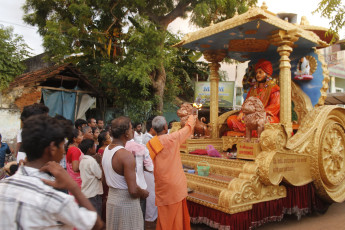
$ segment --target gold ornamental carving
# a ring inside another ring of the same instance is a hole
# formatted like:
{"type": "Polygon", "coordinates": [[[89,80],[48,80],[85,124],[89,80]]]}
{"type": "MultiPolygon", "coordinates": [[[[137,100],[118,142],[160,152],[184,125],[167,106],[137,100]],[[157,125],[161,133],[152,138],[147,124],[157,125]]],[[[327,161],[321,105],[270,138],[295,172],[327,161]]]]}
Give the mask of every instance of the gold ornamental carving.
{"type": "Polygon", "coordinates": [[[218,138],[214,139],[205,138],[205,139],[200,138],[198,139],[188,139],[186,142],[186,147],[188,151],[189,152],[193,151],[197,149],[205,149],[209,146],[207,145],[213,145],[215,149],[216,149],[221,152],[223,143],[222,139],[218,138]]]}
{"type": "Polygon", "coordinates": [[[265,151],[275,151],[285,147],[286,142],[287,140],[287,136],[286,132],[284,128],[281,124],[278,123],[272,124],[269,123],[265,125],[265,128],[260,138],[260,145],[262,150],[265,151]]]}
{"type": "Polygon", "coordinates": [[[203,52],[204,57],[208,62],[213,63],[218,63],[222,61],[225,57],[227,53],[226,50],[207,50],[203,52]]]}
{"type": "Polygon", "coordinates": [[[292,91],[291,95],[291,99],[294,103],[294,111],[296,112],[298,120],[296,121],[299,123],[301,122],[301,118],[305,117],[307,113],[313,109],[313,106],[310,99],[308,95],[305,94],[297,84],[292,81],[291,84],[292,91]]]}
{"type": "Polygon", "coordinates": [[[326,180],[325,182],[328,184],[333,184],[337,185],[343,181],[345,177],[345,158],[344,160],[345,153],[344,142],[345,144],[344,132],[343,128],[337,123],[333,123],[328,125],[324,131],[324,137],[322,137],[324,141],[321,150],[320,160],[322,165],[321,172],[326,180]]]}
{"type": "Polygon", "coordinates": [[[330,79],[329,74],[329,72],[327,68],[327,64],[325,61],[323,54],[318,50],[314,48],[314,53],[318,55],[318,59],[321,63],[322,64],[321,66],[323,74],[322,88],[320,89],[321,95],[318,102],[315,106],[316,107],[324,105],[324,103],[327,97],[327,93],[328,87],[329,89],[328,83],[330,79]]]}
{"type": "Polygon", "coordinates": [[[290,152],[290,153],[282,151],[275,152],[274,150],[269,152],[261,152],[257,158],[255,162],[259,165],[259,173],[261,182],[266,185],[278,185],[282,182],[283,178],[286,182],[295,186],[299,186],[304,185],[311,182],[312,178],[310,170],[311,158],[306,154],[297,154],[294,152],[290,152]]]}
{"type": "Polygon", "coordinates": [[[315,132],[314,145],[317,146],[317,150],[312,152],[312,165],[311,170],[314,180],[314,184],[317,189],[318,194],[325,199],[331,202],[343,202],[345,199],[345,153],[345,110],[335,106],[321,106],[322,110],[326,110],[327,107],[333,107],[333,109],[327,111],[327,114],[322,114],[325,116],[324,120],[320,122],[315,132]]]}
{"type": "Polygon", "coordinates": [[[283,186],[279,186],[271,185],[267,186],[261,183],[258,173],[258,166],[254,163],[251,162],[244,165],[243,171],[238,178],[233,179],[229,184],[228,189],[224,189],[220,194],[219,198],[218,205],[226,209],[229,209],[230,214],[235,213],[242,211],[250,210],[253,204],[257,203],[281,198],[286,197],[286,188],[283,186]]]}
{"type": "Polygon", "coordinates": [[[244,137],[238,137],[228,136],[224,136],[222,137],[223,143],[223,150],[226,151],[230,148],[230,149],[234,147],[233,146],[238,144],[241,143],[245,142],[245,141],[244,137]]]}
{"type": "Polygon", "coordinates": [[[323,107],[319,107],[315,108],[305,115],[302,120],[297,133],[293,136],[287,141],[286,148],[291,149],[291,150],[298,149],[298,146],[300,146],[304,145],[311,136],[315,136],[315,132],[319,126],[319,128],[326,121],[328,112],[329,113],[338,107],[336,106],[321,106],[323,107]]]}
{"type": "Polygon", "coordinates": [[[253,39],[254,40],[237,39],[233,39],[235,40],[230,40],[228,50],[232,52],[266,52],[270,44],[269,41],[265,40],[253,39]]]}

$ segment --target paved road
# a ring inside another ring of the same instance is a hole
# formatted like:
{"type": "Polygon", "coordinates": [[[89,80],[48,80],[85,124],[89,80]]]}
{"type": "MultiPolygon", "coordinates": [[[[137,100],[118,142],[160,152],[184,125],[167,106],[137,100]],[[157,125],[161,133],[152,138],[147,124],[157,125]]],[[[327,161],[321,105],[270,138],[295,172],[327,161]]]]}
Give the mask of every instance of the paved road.
{"type": "MultiPolygon", "coordinates": [[[[292,215],[285,215],[281,222],[275,222],[266,224],[257,229],[260,230],[278,230],[276,229],[283,230],[345,230],[345,202],[340,204],[336,203],[331,205],[326,213],[322,215],[315,213],[308,215],[304,216],[298,221],[296,216],[292,215]]],[[[213,228],[203,225],[192,225],[192,230],[210,230],[213,228]]]]}
{"type": "Polygon", "coordinates": [[[282,230],[345,230],[345,202],[341,203],[336,203],[331,205],[326,213],[322,215],[315,213],[305,216],[303,216],[299,222],[295,216],[286,216],[281,222],[271,223],[265,225],[259,228],[259,230],[273,230],[277,229],[282,230]]]}

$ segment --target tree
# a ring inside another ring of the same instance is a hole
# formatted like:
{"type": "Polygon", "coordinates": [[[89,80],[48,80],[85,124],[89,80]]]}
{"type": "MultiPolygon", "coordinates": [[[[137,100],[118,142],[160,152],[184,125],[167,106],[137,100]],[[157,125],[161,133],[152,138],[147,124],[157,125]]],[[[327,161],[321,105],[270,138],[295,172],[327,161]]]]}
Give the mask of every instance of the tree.
{"type": "Polygon", "coordinates": [[[95,83],[102,87],[109,97],[114,99],[115,106],[130,107],[136,107],[146,110],[152,107],[154,112],[162,112],[164,100],[171,100],[177,95],[182,93],[186,96],[183,83],[188,82],[198,72],[206,73],[207,67],[199,63],[193,62],[182,55],[195,55],[195,53],[188,53],[180,48],[171,48],[171,41],[181,39],[170,34],[167,30],[168,25],[178,17],[186,17],[190,11],[194,18],[205,17],[200,21],[194,20],[200,26],[204,26],[212,21],[217,22],[233,16],[236,7],[240,13],[245,11],[247,5],[255,4],[256,0],[164,0],[160,1],[150,0],[135,0],[119,1],[109,0],[87,1],[71,0],[67,1],[49,0],[43,2],[38,0],[27,0],[24,6],[25,14],[24,20],[31,25],[39,26],[39,33],[44,37],[44,48],[51,54],[51,58],[59,60],[67,55],[80,54],[71,57],[67,60],[75,63],[86,73],[90,76],[94,76],[95,83]]]}
{"type": "Polygon", "coordinates": [[[8,87],[8,85],[14,78],[22,73],[25,69],[25,65],[21,61],[30,56],[29,47],[25,43],[23,38],[18,35],[13,33],[13,28],[0,25],[0,91],[8,87]]]}
{"type": "MultiPolygon", "coordinates": [[[[317,13],[315,12],[321,13],[321,16],[327,18],[331,19],[330,25],[331,27],[327,33],[329,33],[333,35],[336,35],[339,31],[339,30],[345,26],[345,6],[342,2],[342,0],[321,0],[319,3],[317,9],[312,13],[317,13]]],[[[333,36],[332,42],[334,42],[336,36],[333,36]]]]}
{"type": "MultiPolygon", "coordinates": [[[[241,13],[246,11],[248,5],[252,5],[256,3],[256,0],[203,0],[198,1],[194,0],[179,0],[181,1],[172,0],[158,1],[134,0],[130,8],[138,12],[140,16],[145,17],[157,26],[157,29],[163,33],[167,30],[169,24],[179,17],[186,18],[188,13],[191,12],[192,16],[192,22],[196,25],[202,27],[208,26],[212,22],[216,23],[232,17],[235,13],[236,9],[241,13]]],[[[158,111],[162,111],[163,107],[163,98],[166,79],[166,72],[163,63],[160,63],[150,74],[153,88],[158,98],[160,98],[157,108],[158,111]]],[[[164,40],[163,39],[155,44],[159,47],[163,47],[164,40]]]]}

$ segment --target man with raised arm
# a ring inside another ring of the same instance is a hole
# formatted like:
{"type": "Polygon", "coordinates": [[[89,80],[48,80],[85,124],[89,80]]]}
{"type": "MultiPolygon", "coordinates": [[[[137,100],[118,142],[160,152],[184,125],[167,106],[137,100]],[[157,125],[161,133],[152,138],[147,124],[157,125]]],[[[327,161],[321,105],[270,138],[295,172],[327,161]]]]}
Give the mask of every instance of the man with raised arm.
{"type": "Polygon", "coordinates": [[[152,125],[158,136],[153,137],[147,144],[152,159],[154,164],[155,189],[156,201],[156,205],[158,208],[158,216],[156,230],[165,230],[169,229],[190,230],[190,218],[186,202],[187,192],[187,181],[182,166],[180,154],[180,145],[186,141],[193,133],[197,115],[190,115],[184,127],[178,131],[168,135],[168,126],[166,120],[163,116],[158,116],[153,119],[152,125]]]}

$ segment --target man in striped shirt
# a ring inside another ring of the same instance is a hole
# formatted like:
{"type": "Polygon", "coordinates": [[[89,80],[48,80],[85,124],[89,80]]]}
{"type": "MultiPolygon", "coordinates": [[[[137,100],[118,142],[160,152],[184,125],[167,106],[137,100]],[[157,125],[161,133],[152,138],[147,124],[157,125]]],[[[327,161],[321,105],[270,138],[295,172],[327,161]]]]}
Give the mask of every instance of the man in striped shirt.
{"type": "Polygon", "coordinates": [[[104,225],[91,203],[88,200],[82,193],[78,186],[67,173],[59,164],[64,152],[64,139],[67,133],[67,129],[61,121],[44,115],[36,115],[27,119],[24,123],[22,132],[23,136],[22,142],[22,146],[27,155],[27,161],[25,166],[20,166],[16,174],[0,182],[0,229],[73,229],[74,227],[78,229],[102,229],[104,225]],[[56,189],[68,189],[73,195],[73,196],[60,192],[56,189]]]}

